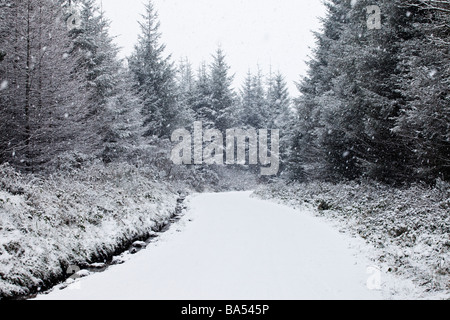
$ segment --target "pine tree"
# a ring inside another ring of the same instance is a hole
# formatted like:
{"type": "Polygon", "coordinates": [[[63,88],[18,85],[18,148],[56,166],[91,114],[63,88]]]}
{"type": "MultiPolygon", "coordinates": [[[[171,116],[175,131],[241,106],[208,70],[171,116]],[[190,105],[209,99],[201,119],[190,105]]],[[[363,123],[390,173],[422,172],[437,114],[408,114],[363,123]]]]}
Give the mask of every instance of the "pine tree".
{"type": "Polygon", "coordinates": [[[268,103],[266,89],[264,86],[264,76],[262,71],[258,65],[256,74],[252,78],[253,104],[254,111],[256,112],[257,117],[257,121],[252,126],[257,129],[266,128],[270,128],[272,118],[272,114],[268,103]]]}
{"type": "Polygon", "coordinates": [[[395,182],[403,180],[409,177],[407,151],[399,136],[392,130],[395,125],[395,119],[399,114],[399,105],[404,97],[398,92],[398,85],[396,80],[399,74],[398,65],[401,60],[398,54],[400,43],[410,36],[405,28],[406,10],[399,6],[399,2],[382,0],[375,2],[383,13],[381,29],[377,30],[361,29],[366,25],[367,16],[366,7],[374,3],[367,1],[360,1],[350,9],[349,15],[352,22],[342,38],[342,42],[348,43],[347,47],[351,47],[348,52],[353,51],[354,53],[345,55],[347,59],[342,59],[344,68],[354,72],[352,81],[355,94],[351,99],[345,98],[344,103],[352,100],[353,105],[361,112],[363,127],[358,128],[354,134],[359,137],[354,147],[355,153],[366,176],[387,182],[395,182]],[[350,70],[353,65],[355,70],[350,70]]]}
{"type": "MultiPolygon", "coordinates": [[[[11,27],[13,26],[12,19],[13,12],[14,7],[10,1],[0,1],[0,111],[2,115],[2,120],[0,123],[0,163],[7,161],[11,158],[11,149],[7,147],[11,145],[11,135],[9,132],[11,124],[12,118],[11,110],[8,107],[10,98],[6,90],[9,86],[11,81],[11,75],[8,76],[6,62],[3,62],[7,57],[6,49],[10,46],[9,39],[11,35],[11,27]]],[[[10,52],[12,52],[12,47],[10,52]]]]}
{"type": "Polygon", "coordinates": [[[178,117],[177,125],[180,127],[187,127],[191,125],[196,120],[194,112],[195,104],[195,79],[193,71],[192,66],[187,58],[180,60],[178,67],[177,78],[177,101],[178,117]]]}
{"type": "Polygon", "coordinates": [[[92,114],[100,114],[107,98],[113,95],[113,91],[119,81],[118,72],[121,66],[117,59],[118,49],[113,43],[113,39],[108,35],[109,27],[109,22],[104,16],[104,14],[97,5],[95,0],[79,0],[80,9],[80,26],[72,30],[71,34],[74,44],[73,51],[80,56],[76,72],[84,74],[86,79],[86,88],[90,92],[91,110],[92,114]]]}
{"type": "Polygon", "coordinates": [[[270,76],[268,82],[267,97],[268,111],[270,115],[270,120],[268,123],[268,128],[281,129],[286,129],[286,126],[291,123],[292,118],[291,105],[291,101],[289,95],[289,93],[285,79],[281,72],[277,72],[276,74],[270,76]]]}
{"type": "Polygon", "coordinates": [[[101,119],[103,126],[101,131],[103,137],[103,147],[102,158],[104,162],[108,163],[117,159],[128,160],[133,153],[142,143],[141,138],[144,134],[141,117],[142,103],[134,89],[132,76],[125,68],[121,68],[116,75],[121,78],[115,89],[114,94],[107,98],[105,108],[101,119]]]}
{"type": "MultiPolygon", "coordinates": [[[[303,95],[299,100],[299,117],[305,116],[309,123],[295,136],[303,142],[304,150],[300,151],[311,155],[317,159],[323,176],[337,179],[341,177],[353,179],[363,174],[371,178],[394,183],[409,176],[407,151],[400,136],[393,131],[395,120],[399,113],[402,96],[399,92],[397,83],[399,58],[399,44],[410,35],[404,29],[404,18],[407,12],[397,3],[381,0],[375,2],[384,14],[382,28],[377,31],[367,28],[367,7],[375,3],[363,0],[355,2],[333,0],[327,4],[329,12],[325,20],[322,33],[317,34],[318,44],[314,59],[310,65],[310,76],[299,86],[303,95]]],[[[309,155],[308,161],[313,162],[309,155]]]]}
{"type": "Polygon", "coordinates": [[[412,151],[412,167],[416,176],[421,179],[430,182],[439,177],[446,180],[450,180],[450,64],[450,53],[449,49],[450,41],[449,25],[450,21],[450,1],[419,0],[415,1],[409,0],[404,11],[404,24],[412,36],[401,43],[400,56],[401,62],[399,68],[402,73],[398,79],[400,91],[405,98],[397,121],[396,132],[403,137],[404,142],[412,151]]]}
{"type": "MultiPolygon", "coordinates": [[[[5,0],[0,2],[0,39],[1,39],[7,36],[7,27],[6,22],[7,12],[12,4],[8,3],[10,2],[5,0]]],[[[0,46],[0,62],[2,62],[6,55],[6,53],[2,49],[0,46]]]]}
{"type": "MultiPolygon", "coordinates": [[[[336,103],[333,99],[326,99],[333,87],[333,79],[338,72],[333,70],[331,62],[332,47],[340,38],[346,22],[347,9],[346,1],[338,0],[333,0],[325,3],[328,10],[327,15],[322,21],[323,25],[322,31],[315,34],[317,45],[312,59],[308,63],[309,68],[307,77],[301,80],[297,86],[301,96],[294,100],[297,114],[294,118],[297,122],[294,128],[292,146],[292,152],[289,159],[289,165],[292,177],[297,180],[312,179],[318,178],[323,179],[334,178],[336,170],[328,158],[330,154],[326,149],[324,142],[327,136],[333,133],[326,120],[326,114],[331,112],[336,103]]],[[[334,141],[338,142],[337,136],[334,136],[334,141]]],[[[356,169],[352,165],[352,170],[356,169]]]]}
{"type": "Polygon", "coordinates": [[[132,55],[129,59],[129,66],[136,83],[136,88],[143,102],[144,106],[142,112],[144,119],[144,125],[146,129],[146,136],[169,137],[173,128],[177,116],[176,103],[176,95],[175,72],[169,57],[165,58],[163,56],[165,46],[159,43],[161,35],[159,31],[160,24],[158,20],[158,16],[151,1],[146,4],[146,13],[140,23],[141,31],[138,42],[132,55]]]}
{"type": "Polygon", "coordinates": [[[194,98],[193,109],[195,116],[195,121],[202,121],[205,128],[215,128],[215,114],[212,108],[212,93],[210,77],[208,73],[207,66],[204,61],[199,68],[197,72],[194,91],[194,98]]]}
{"type": "Polygon", "coordinates": [[[99,154],[106,163],[120,157],[126,157],[127,150],[131,150],[133,145],[137,140],[137,135],[140,131],[138,126],[142,125],[136,110],[143,107],[132,86],[133,82],[125,71],[122,62],[118,57],[119,48],[113,43],[113,39],[109,34],[110,23],[105,17],[95,0],[78,0],[79,9],[80,25],[70,31],[73,42],[73,53],[79,55],[75,72],[85,76],[85,87],[89,94],[89,114],[86,120],[92,127],[99,140],[90,147],[101,150],[99,154]]]}
{"type": "Polygon", "coordinates": [[[62,18],[61,6],[50,0],[28,0],[14,3],[8,11],[6,21],[9,30],[7,36],[1,39],[1,45],[6,53],[5,59],[0,65],[1,78],[6,79],[7,85],[2,92],[1,98],[2,120],[8,125],[1,128],[2,139],[0,149],[2,161],[7,161],[25,170],[33,171],[41,169],[56,156],[63,152],[84,149],[83,143],[89,143],[89,131],[82,121],[87,112],[85,108],[86,102],[84,91],[81,82],[73,72],[74,64],[68,57],[71,43],[67,33],[67,28],[62,18]]]}
{"type": "Polygon", "coordinates": [[[258,66],[258,72],[254,75],[249,71],[246,78],[242,89],[240,98],[241,102],[240,111],[242,124],[247,127],[258,129],[265,128],[270,128],[271,122],[271,116],[267,99],[266,90],[264,86],[264,78],[261,70],[258,66]]]}
{"type": "Polygon", "coordinates": [[[239,116],[241,124],[248,127],[254,127],[254,124],[258,122],[257,118],[258,116],[255,111],[253,107],[254,103],[253,76],[250,70],[249,70],[246,77],[242,88],[240,92],[240,108],[239,110],[240,116],[239,116]]]}
{"type": "Polygon", "coordinates": [[[215,128],[219,130],[224,131],[234,126],[235,116],[236,112],[235,105],[235,95],[232,88],[233,76],[229,76],[229,69],[230,69],[225,60],[226,56],[221,48],[218,48],[213,58],[213,62],[210,68],[211,109],[213,113],[215,128]]]}
{"type": "Polygon", "coordinates": [[[277,73],[268,77],[267,102],[269,117],[266,124],[268,129],[279,129],[281,134],[280,147],[280,160],[281,158],[280,172],[286,168],[288,164],[288,160],[292,154],[291,143],[295,136],[292,128],[295,126],[295,122],[293,118],[293,113],[291,109],[291,103],[287,86],[285,79],[281,72],[277,72],[277,73]]]}

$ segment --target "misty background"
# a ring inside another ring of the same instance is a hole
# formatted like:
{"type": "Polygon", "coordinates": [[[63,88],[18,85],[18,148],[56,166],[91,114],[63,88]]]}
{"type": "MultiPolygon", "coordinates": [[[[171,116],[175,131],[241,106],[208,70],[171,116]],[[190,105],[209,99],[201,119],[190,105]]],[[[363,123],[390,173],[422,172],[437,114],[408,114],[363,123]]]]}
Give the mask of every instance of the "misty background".
{"type": "MultiPolygon", "coordinates": [[[[166,44],[166,53],[171,53],[174,61],[187,57],[195,68],[205,61],[209,62],[212,54],[220,44],[226,53],[228,63],[231,67],[231,73],[235,74],[234,86],[239,89],[249,69],[256,71],[258,63],[264,73],[269,73],[271,65],[273,72],[280,71],[286,78],[291,96],[298,93],[294,82],[300,81],[300,76],[305,76],[307,69],[306,62],[315,44],[313,32],[320,30],[320,18],[325,16],[326,9],[322,1],[290,0],[163,0],[155,0],[154,4],[159,14],[161,25],[162,43],[166,44]]],[[[145,10],[144,2],[140,0],[125,1],[117,0],[104,0],[102,3],[105,14],[111,21],[111,35],[115,36],[115,41],[121,48],[120,56],[127,57],[132,52],[140,30],[137,22],[145,10]]]]}

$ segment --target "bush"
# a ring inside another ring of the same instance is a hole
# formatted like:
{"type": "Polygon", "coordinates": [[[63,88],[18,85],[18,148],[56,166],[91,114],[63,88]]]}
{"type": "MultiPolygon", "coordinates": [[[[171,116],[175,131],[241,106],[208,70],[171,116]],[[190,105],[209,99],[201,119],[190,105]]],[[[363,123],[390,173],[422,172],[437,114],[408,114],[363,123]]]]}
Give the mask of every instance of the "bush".
{"type": "Polygon", "coordinates": [[[154,170],[140,168],[122,163],[105,166],[100,163],[95,163],[83,169],[76,169],[78,163],[85,163],[85,159],[72,157],[65,169],[44,177],[20,174],[8,165],[0,166],[0,297],[9,297],[28,294],[59,279],[69,265],[82,265],[97,261],[102,261],[122,247],[146,236],[167,222],[175,210],[178,195],[169,184],[159,179],[154,170]]]}

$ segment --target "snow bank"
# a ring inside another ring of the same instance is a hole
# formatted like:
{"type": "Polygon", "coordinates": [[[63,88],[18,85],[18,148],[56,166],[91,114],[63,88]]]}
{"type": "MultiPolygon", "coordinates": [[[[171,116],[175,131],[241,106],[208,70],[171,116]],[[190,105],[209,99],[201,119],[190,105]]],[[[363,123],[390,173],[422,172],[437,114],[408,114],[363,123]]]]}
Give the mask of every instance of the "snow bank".
{"type": "Polygon", "coordinates": [[[358,235],[377,248],[376,263],[382,265],[392,273],[406,277],[412,280],[424,290],[418,298],[450,298],[450,187],[449,183],[439,182],[433,189],[417,185],[402,189],[392,188],[381,184],[369,183],[359,183],[334,184],[318,182],[286,185],[284,181],[268,185],[262,186],[255,192],[256,196],[266,199],[271,199],[295,207],[313,207],[318,215],[325,216],[337,222],[342,229],[354,235],[358,235]]]}
{"type": "Polygon", "coordinates": [[[90,263],[101,262],[135,241],[147,238],[152,232],[168,222],[176,207],[178,193],[168,183],[155,178],[159,176],[151,169],[140,169],[124,164],[118,164],[105,167],[99,163],[88,168],[62,172],[43,178],[30,175],[21,175],[8,166],[0,166],[0,298],[24,295],[41,290],[63,277],[70,266],[82,267],[90,263]]]}

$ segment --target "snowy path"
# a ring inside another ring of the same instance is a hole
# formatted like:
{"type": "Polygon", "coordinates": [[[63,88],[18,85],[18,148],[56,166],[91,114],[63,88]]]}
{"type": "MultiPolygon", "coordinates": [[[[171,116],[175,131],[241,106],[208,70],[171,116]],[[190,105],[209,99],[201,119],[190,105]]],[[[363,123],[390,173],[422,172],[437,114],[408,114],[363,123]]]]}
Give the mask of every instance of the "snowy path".
{"type": "Polygon", "coordinates": [[[221,299],[253,299],[257,300],[300,299],[381,299],[381,291],[371,291],[366,287],[368,262],[363,258],[357,256],[357,250],[351,246],[354,239],[340,233],[322,220],[275,203],[250,198],[250,192],[234,192],[221,194],[201,194],[190,199],[189,212],[157,241],[130,258],[125,264],[110,267],[107,271],[89,276],[63,290],[55,290],[48,295],[40,295],[39,299],[204,299],[212,300],[221,299]]]}

